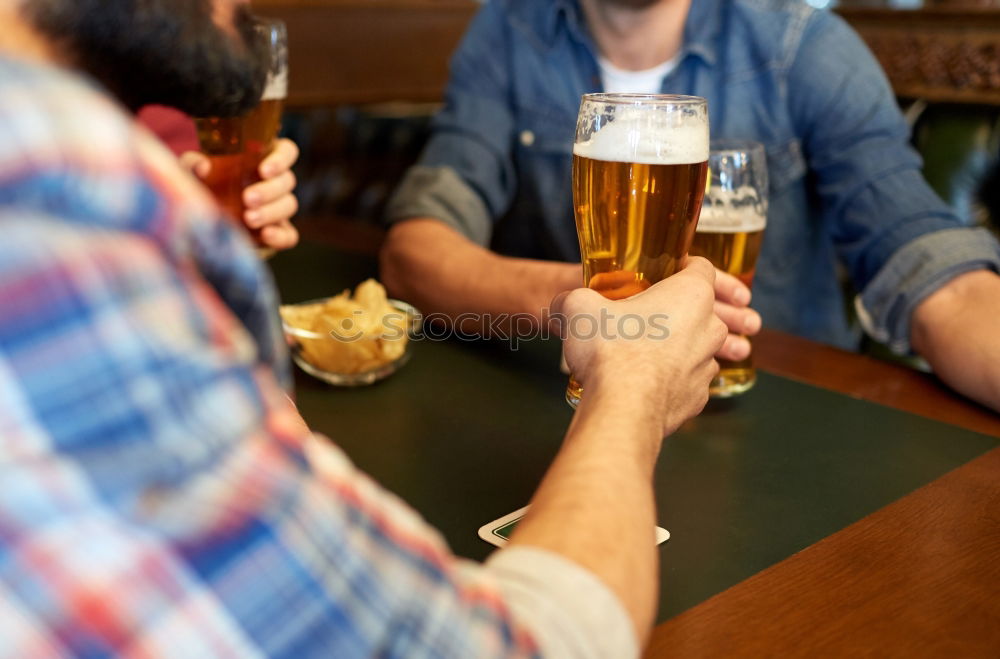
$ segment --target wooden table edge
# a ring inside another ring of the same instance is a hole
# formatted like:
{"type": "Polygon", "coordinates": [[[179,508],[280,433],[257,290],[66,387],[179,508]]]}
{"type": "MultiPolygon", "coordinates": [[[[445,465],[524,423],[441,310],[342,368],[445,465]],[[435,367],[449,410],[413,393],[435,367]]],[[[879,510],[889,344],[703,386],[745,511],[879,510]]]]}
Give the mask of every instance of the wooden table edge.
{"type": "MultiPolygon", "coordinates": [[[[655,627],[644,656],[802,656],[871,654],[925,656],[932,650],[954,656],[987,656],[990,651],[1000,652],[1000,605],[1000,585],[993,588],[993,597],[975,599],[981,583],[1000,580],[1000,500],[1000,448],[995,448],[877,511],[655,627]],[[912,580],[906,571],[923,569],[911,560],[922,549],[929,554],[923,580],[912,580]],[[894,610],[895,621],[882,619],[894,610]],[[954,578],[937,578],[934,570],[954,578]]],[[[774,330],[765,330],[754,339],[755,363],[760,369],[776,375],[1000,438],[1000,416],[950,391],[933,376],[870,357],[827,346],[774,330]]]]}
{"type": "Polygon", "coordinates": [[[999,656],[1000,648],[1000,446],[972,460],[894,502],[655,627],[644,657],[737,656],[999,656]]]}
{"type": "Polygon", "coordinates": [[[772,329],[764,329],[753,341],[755,363],[761,370],[801,382],[992,436],[1000,437],[1000,415],[953,392],[932,375],[875,358],[846,351],[772,329]]]}

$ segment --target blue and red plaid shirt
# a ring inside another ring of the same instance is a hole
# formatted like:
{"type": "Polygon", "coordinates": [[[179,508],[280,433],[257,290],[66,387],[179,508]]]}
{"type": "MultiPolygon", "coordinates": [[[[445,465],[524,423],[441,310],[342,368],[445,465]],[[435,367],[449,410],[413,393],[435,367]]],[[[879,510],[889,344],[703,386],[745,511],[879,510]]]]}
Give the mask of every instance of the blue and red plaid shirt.
{"type": "Polygon", "coordinates": [[[282,388],[289,364],[277,326],[275,289],[246,239],[225,221],[199,184],[180,169],[171,155],[94,85],[59,70],[0,57],[0,654],[19,657],[120,655],[197,657],[304,656],[531,656],[547,648],[543,631],[523,626],[503,583],[532,580],[518,573],[517,560],[483,566],[454,558],[440,537],[401,503],[360,474],[330,442],[309,435],[282,388]]]}

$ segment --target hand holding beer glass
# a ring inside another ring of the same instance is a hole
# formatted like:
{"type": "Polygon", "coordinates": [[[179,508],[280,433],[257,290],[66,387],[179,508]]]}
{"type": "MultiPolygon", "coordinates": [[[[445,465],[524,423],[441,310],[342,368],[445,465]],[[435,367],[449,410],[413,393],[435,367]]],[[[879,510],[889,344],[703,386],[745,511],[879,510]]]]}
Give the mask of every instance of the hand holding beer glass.
{"type": "MultiPolygon", "coordinates": [[[[581,99],[573,155],[573,186],[576,223],[584,272],[584,284],[610,299],[622,299],[640,292],[677,271],[692,242],[705,191],[709,145],[709,127],[706,99],[687,96],[630,94],[587,94],[581,99]]],[[[582,387],[571,375],[565,398],[575,408],[582,395],[582,387]]]]}
{"type": "Polygon", "coordinates": [[[261,102],[246,115],[235,117],[209,117],[196,119],[200,148],[210,161],[210,171],[203,181],[218,202],[240,226],[244,226],[243,220],[246,209],[243,199],[243,193],[246,187],[261,180],[259,169],[262,161],[272,150],[279,130],[284,101],[287,95],[288,74],[287,35],[285,26],[281,21],[263,20],[256,27],[257,37],[264,41],[267,73],[266,84],[261,102]]]}
{"type": "MultiPolygon", "coordinates": [[[[694,241],[691,247],[691,254],[708,258],[716,268],[735,276],[749,288],[752,282],[767,220],[768,202],[768,181],[765,149],[760,143],[743,141],[713,141],[709,159],[711,186],[706,195],[694,241]]],[[[738,362],[719,359],[720,373],[710,386],[710,394],[714,397],[729,397],[748,391],[754,384],[757,377],[750,357],[738,362]]]]}

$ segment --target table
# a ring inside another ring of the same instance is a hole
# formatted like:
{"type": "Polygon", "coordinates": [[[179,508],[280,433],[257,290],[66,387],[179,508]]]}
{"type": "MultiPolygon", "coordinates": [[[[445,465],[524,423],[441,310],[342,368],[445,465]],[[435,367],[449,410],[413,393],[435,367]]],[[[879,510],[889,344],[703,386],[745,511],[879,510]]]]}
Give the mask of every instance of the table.
{"type": "MultiPolygon", "coordinates": [[[[761,382],[747,397],[715,405],[666,441],[656,475],[659,520],[674,536],[662,548],[660,613],[647,656],[800,655],[997,656],[1000,642],[1000,418],[946,391],[929,376],[778,333],[766,331],[756,343],[761,382]]],[[[562,400],[565,378],[557,369],[559,345],[551,340],[530,341],[513,350],[501,343],[451,341],[417,342],[411,363],[390,379],[366,389],[336,390],[298,373],[296,397],[311,426],[335,439],[362,468],[403,497],[443,533],[457,554],[482,560],[492,549],[476,537],[477,527],[525,504],[557,449],[572,413],[562,400]]],[[[327,295],[375,274],[374,258],[308,243],[271,261],[287,302],[327,295]]]]}
{"type": "MultiPolygon", "coordinates": [[[[771,656],[1000,657],[1000,448],[994,448],[983,455],[655,628],[647,657],[771,656]]],[[[757,361],[765,370],[1000,438],[1000,416],[956,396],[927,375],[776,332],[765,332],[755,344],[757,361]]]]}

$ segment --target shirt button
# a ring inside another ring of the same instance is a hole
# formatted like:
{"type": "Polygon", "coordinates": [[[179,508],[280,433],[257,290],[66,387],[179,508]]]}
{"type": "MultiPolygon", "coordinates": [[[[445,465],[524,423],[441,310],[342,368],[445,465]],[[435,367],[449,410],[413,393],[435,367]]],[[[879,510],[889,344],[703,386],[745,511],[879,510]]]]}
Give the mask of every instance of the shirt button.
{"type": "Polygon", "coordinates": [[[522,145],[526,147],[530,147],[534,144],[535,140],[535,134],[529,130],[525,130],[520,133],[520,141],[522,145]]]}

